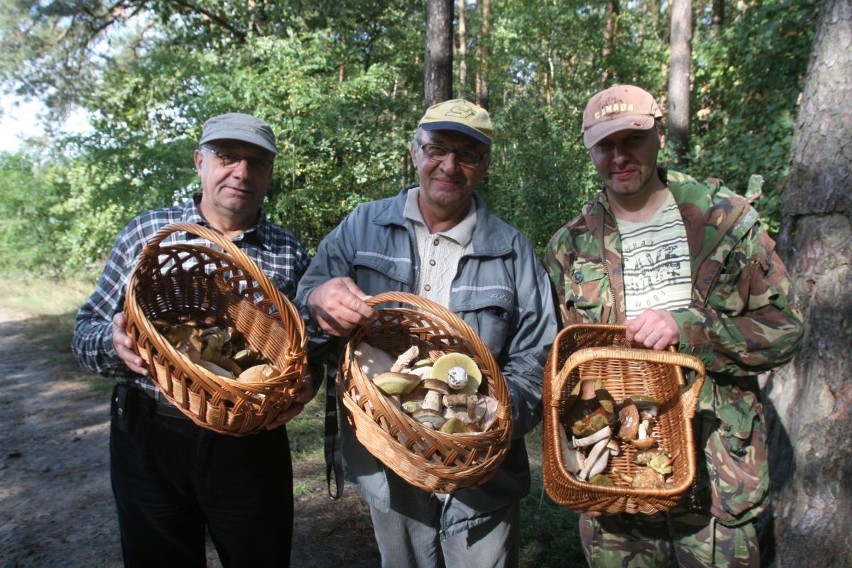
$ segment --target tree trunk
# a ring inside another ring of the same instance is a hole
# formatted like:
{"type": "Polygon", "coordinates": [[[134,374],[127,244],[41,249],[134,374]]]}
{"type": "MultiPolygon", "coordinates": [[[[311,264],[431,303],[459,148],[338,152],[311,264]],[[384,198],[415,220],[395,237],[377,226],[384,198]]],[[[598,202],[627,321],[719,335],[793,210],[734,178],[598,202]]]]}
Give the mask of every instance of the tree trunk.
{"type": "Polygon", "coordinates": [[[466,12],[465,8],[466,0],[458,0],[458,47],[459,71],[460,97],[465,98],[467,88],[467,39],[466,12]]]}
{"type": "Polygon", "coordinates": [[[771,374],[766,385],[770,423],[770,469],[773,486],[773,527],[766,531],[770,552],[767,562],[780,567],[818,566],[823,567],[848,566],[852,540],[852,442],[852,382],[850,378],[849,351],[852,340],[852,271],[852,233],[850,229],[852,174],[849,169],[852,158],[850,111],[852,105],[852,6],[849,0],[823,0],[792,144],[790,170],[785,187],[779,249],[791,273],[807,327],[802,349],[792,363],[771,374]]]}
{"type": "Polygon", "coordinates": [[[490,55],[490,0],[481,0],[481,29],[479,45],[479,60],[477,76],[477,103],[485,109],[489,108],[489,92],[488,71],[490,55]]]}
{"type": "Polygon", "coordinates": [[[611,73],[610,70],[609,60],[612,54],[614,41],[616,36],[617,26],[617,19],[619,11],[619,7],[618,0],[607,0],[606,7],[605,25],[603,35],[603,46],[602,55],[604,63],[604,67],[601,74],[601,84],[605,84],[609,82],[611,73]]]}
{"type": "Polygon", "coordinates": [[[425,62],[424,93],[425,102],[427,107],[452,98],[452,59],[453,37],[452,31],[453,7],[453,0],[427,0],[426,15],[426,39],[425,62]]]}
{"type": "Polygon", "coordinates": [[[675,149],[678,165],[682,167],[686,165],[689,148],[690,90],[691,61],[692,5],[691,0],[673,0],[671,10],[670,61],[668,99],[668,139],[675,149]]]}

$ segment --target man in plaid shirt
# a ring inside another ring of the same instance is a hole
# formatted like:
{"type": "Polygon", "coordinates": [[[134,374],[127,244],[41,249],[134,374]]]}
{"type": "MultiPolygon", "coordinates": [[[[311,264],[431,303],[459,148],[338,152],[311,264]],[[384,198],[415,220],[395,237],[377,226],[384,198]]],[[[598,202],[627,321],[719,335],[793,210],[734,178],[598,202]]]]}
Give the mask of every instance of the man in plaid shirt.
{"type": "MultiPolygon", "coordinates": [[[[176,222],[196,223],[220,231],[250,257],[288,298],[293,298],[299,280],[309,264],[309,254],[296,237],[268,220],[261,210],[277,153],[274,135],[269,125],[248,114],[230,113],[207,120],[194,159],[203,191],[181,205],[144,212],[132,220],[119,235],[95,290],[77,315],[72,349],[80,364],[90,371],[117,379],[112,401],[110,449],[112,488],[116,499],[125,566],[205,566],[205,528],[209,531],[224,566],[289,566],[293,518],[292,467],[285,422],[300,412],[314,392],[308,380],[300,399],[263,432],[242,438],[224,435],[199,427],[169,403],[152,381],[126,330],[123,312],[126,284],[146,241],[166,225],[176,222]]],[[[197,236],[174,232],[164,242],[199,240],[197,236]]]]}

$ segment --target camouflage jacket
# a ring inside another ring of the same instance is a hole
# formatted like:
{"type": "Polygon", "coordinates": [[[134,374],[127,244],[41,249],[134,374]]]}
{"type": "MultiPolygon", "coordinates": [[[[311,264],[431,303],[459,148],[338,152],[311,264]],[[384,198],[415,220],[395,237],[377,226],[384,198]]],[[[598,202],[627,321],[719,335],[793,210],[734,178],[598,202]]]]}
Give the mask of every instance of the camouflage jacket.
{"type": "MultiPolygon", "coordinates": [[[[697,356],[705,365],[708,373],[696,412],[695,432],[707,467],[702,469],[698,487],[712,514],[725,523],[738,524],[754,518],[761,510],[769,487],[765,423],[756,375],[791,360],[799,345],[804,331],[801,314],[794,305],[793,290],[785,268],[775,250],[775,243],[761,227],[757,213],[744,198],[725,188],[717,178],[700,182],[681,173],[659,170],[678,204],[684,222],[691,257],[692,305],[671,311],[680,328],[679,351],[697,356]]],[[[625,302],[622,273],[620,234],[603,191],[583,207],[582,213],[555,233],[547,247],[545,265],[555,285],[564,323],[625,323],[625,302]]]]}

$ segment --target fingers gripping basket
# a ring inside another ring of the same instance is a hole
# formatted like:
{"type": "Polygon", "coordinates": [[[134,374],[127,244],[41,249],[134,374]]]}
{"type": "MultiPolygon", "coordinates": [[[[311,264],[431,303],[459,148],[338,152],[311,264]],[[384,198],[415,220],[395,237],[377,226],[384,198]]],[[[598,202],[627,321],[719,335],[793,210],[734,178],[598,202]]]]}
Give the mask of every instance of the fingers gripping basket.
{"type": "Polygon", "coordinates": [[[630,348],[625,336],[625,326],[593,324],[567,326],[558,335],[550,352],[544,375],[544,414],[543,482],[548,495],[557,503],[577,511],[606,513],[651,514],[667,510],[679,502],[692,484],[696,474],[696,457],[692,418],[705,377],[704,365],[695,357],[670,351],[658,351],[630,348]],[[616,402],[630,396],[643,395],[654,397],[660,404],[653,434],[660,446],[674,456],[673,471],[665,488],[635,488],[625,481],[620,474],[633,476],[641,466],[632,462],[638,450],[629,444],[621,442],[621,453],[610,459],[603,473],[613,482],[613,486],[602,486],[581,481],[566,469],[561,437],[567,437],[563,425],[571,391],[580,379],[602,379],[606,389],[616,402]],[[691,384],[686,386],[682,368],[693,369],[697,374],[691,384]]]}
{"type": "Polygon", "coordinates": [[[195,224],[175,223],[162,228],[146,244],[128,282],[125,306],[127,329],[156,384],[173,404],[198,425],[218,433],[242,436],[260,431],[290,405],[295,394],[301,386],[307,363],[305,326],[297,310],[253,261],[229,240],[217,232],[195,224]],[[220,324],[234,327],[243,337],[248,347],[260,353],[276,372],[263,381],[241,382],[216,375],[192,362],[177,350],[158,332],[151,320],[183,315],[198,320],[209,318],[220,324]],[[193,234],[219,246],[221,251],[198,243],[177,242],[162,243],[170,234],[180,232],[193,234]]]}
{"type": "Polygon", "coordinates": [[[377,308],[378,319],[354,332],[347,344],[341,363],[341,377],[338,387],[348,418],[357,438],[372,455],[410,484],[431,492],[448,493],[484,482],[504,459],[510,444],[512,411],[507,384],[489,349],[467,323],[438,304],[413,294],[389,292],[375,296],[367,301],[372,307],[391,302],[410,305],[417,309],[394,307],[377,308]],[[451,434],[435,430],[417,422],[394,405],[390,398],[377,388],[356,362],[354,352],[356,346],[363,341],[396,357],[415,344],[423,354],[431,350],[464,353],[472,358],[483,374],[479,392],[497,400],[497,420],[484,432],[451,434]]]}

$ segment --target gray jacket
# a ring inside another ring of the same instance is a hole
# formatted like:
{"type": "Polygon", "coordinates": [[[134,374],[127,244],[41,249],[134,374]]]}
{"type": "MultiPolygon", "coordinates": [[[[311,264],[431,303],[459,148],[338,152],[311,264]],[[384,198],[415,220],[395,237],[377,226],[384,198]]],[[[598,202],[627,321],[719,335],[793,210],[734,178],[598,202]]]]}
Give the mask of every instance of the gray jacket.
{"type": "MultiPolygon", "coordinates": [[[[491,213],[478,195],[474,195],[477,212],[477,222],[472,241],[473,252],[462,257],[451,291],[450,310],[464,319],[479,335],[492,352],[508,383],[513,407],[513,437],[511,449],[494,477],[480,486],[455,492],[447,499],[442,517],[442,531],[447,535],[458,533],[487,520],[487,515],[521,499],[529,492],[530,472],[523,436],[540,421],[543,366],[557,331],[557,319],[550,282],[530,242],[518,231],[491,213]]],[[[415,292],[420,265],[413,228],[403,214],[408,187],[396,196],[358,206],[323,240],[299,286],[296,302],[302,305],[315,287],[333,277],[350,276],[365,293],[373,295],[389,291],[415,292]]],[[[346,423],[342,421],[343,454],[348,478],[356,482],[365,498],[375,507],[417,517],[417,502],[424,495],[414,496],[412,492],[425,493],[402,481],[363,448],[346,423]]]]}

